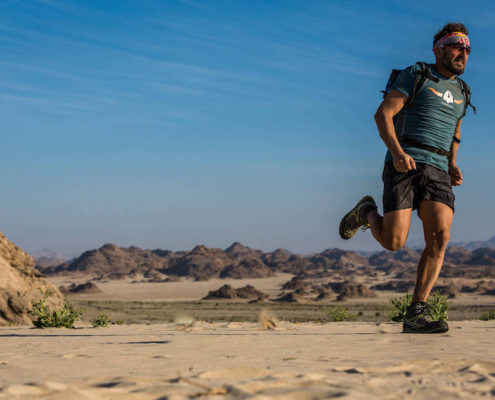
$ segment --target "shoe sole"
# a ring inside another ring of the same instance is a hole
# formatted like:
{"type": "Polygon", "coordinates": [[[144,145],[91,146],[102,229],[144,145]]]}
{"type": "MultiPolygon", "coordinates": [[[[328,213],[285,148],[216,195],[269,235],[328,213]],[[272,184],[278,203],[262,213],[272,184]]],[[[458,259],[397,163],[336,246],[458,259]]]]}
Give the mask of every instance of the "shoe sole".
{"type": "Polygon", "coordinates": [[[357,232],[353,233],[350,237],[344,237],[344,228],[345,222],[349,215],[354,211],[356,207],[358,207],[360,203],[364,202],[365,200],[368,201],[368,200],[374,203],[374,199],[370,196],[364,196],[349,212],[344,215],[344,216],[341,220],[339,227],[339,234],[342,239],[347,240],[351,239],[357,232]]]}

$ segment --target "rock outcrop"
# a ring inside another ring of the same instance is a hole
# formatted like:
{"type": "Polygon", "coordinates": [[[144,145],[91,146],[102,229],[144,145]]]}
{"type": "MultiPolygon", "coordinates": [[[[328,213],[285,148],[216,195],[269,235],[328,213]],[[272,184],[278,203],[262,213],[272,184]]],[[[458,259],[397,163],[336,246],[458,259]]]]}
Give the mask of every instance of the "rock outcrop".
{"type": "Polygon", "coordinates": [[[283,294],[277,298],[273,299],[273,301],[280,302],[295,303],[299,303],[307,301],[304,297],[294,292],[288,292],[290,293],[283,294]]]}
{"type": "Polygon", "coordinates": [[[92,282],[87,281],[89,282],[79,284],[73,283],[67,287],[63,286],[59,287],[60,292],[64,294],[70,294],[68,293],[77,294],[83,294],[102,293],[101,289],[99,289],[97,285],[92,282]]]}
{"type": "Polygon", "coordinates": [[[256,299],[263,300],[269,297],[266,294],[254,288],[253,286],[249,285],[236,289],[235,289],[230,285],[224,285],[216,290],[209,292],[208,295],[203,298],[204,300],[239,299],[256,299]]]}
{"type": "Polygon", "coordinates": [[[19,324],[31,324],[31,319],[29,313],[33,302],[37,302],[45,296],[47,296],[46,303],[52,307],[60,307],[63,302],[63,297],[59,290],[45,279],[34,267],[34,259],[6,238],[1,232],[0,234],[0,325],[19,324]]]}

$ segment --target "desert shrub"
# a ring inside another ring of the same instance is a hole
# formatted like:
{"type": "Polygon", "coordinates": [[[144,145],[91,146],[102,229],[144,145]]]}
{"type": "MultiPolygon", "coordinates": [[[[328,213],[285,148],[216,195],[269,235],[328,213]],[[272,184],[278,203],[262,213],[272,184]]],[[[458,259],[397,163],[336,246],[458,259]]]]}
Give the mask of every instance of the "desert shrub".
{"type": "Polygon", "coordinates": [[[495,310],[489,310],[487,311],[482,313],[480,317],[480,320],[486,321],[490,320],[494,320],[495,318],[495,310]]]}
{"type": "Polygon", "coordinates": [[[124,323],[124,321],[122,320],[116,320],[111,322],[113,323],[111,324],[119,325],[123,325],[124,323]]]}
{"type": "Polygon", "coordinates": [[[107,327],[111,321],[110,317],[106,314],[102,314],[104,313],[100,314],[93,320],[91,322],[94,328],[95,327],[107,327]]]}
{"type": "Polygon", "coordinates": [[[33,315],[38,318],[32,323],[38,328],[58,327],[73,328],[74,321],[77,321],[83,314],[84,310],[75,308],[72,304],[66,301],[63,306],[63,307],[57,310],[51,310],[49,306],[46,303],[46,296],[37,303],[33,303],[31,313],[33,315]]]}
{"type": "Polygon", "coordinates": [[[448,320],[447,312],[450,305],[447,296],[439,293],[440,292],[435,292],[434,295],[429,298],[427,302],[430,306],[429,315],[432,320],[440,320],[444,321],[448,320]]]}
{"type": "MultiPolygon", "coordinates": [[[[447,320],[448,318],[447,312],[449,307],[449,302],[446,296],[436,291],[427,301],[429,305],[428,314],[432,320],[447,320]]],[[[393,321],[399,322],[403,322],[407,309],[412,301],[412,294],[407,294],[403,296],[390,299],[391,306],[390,317],[393,321]]]]}
{"type": "Polygon", "coordinates": [[[338,307],[330,311],[328,315],[330,320],[337,322],[340,322],[354,320],[356,319],[356,316],[348,312],[345,308],[338,307]]]}
{"type": "Polygon", "coordinates": [[[397,297],[390,299],[391,308],[390,315],[391,320],[398,322],[403,322],[408,307],[412,301],[412,294],[407,294],[404,296],[397,297]]]}

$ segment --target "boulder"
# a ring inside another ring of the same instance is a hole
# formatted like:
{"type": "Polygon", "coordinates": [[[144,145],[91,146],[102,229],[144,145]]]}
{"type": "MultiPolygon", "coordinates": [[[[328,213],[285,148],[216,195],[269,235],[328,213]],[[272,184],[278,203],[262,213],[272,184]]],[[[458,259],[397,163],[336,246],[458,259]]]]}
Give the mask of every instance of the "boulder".
{"type": "Polygon", "coordinates": [[[63,297],[59,290],[45,279],[34,267],[34,262],[33,258],[6,238],[1,232],[0,235],[0,325],[21,324],[31,324],[31,319],[29,313],[32,307],[32,303],[40,300],[46,296],[46,302],[50,307],[55,308],[62,306],[63,302],[63,297]]]}
{"type": "Polygon", "coordinates": [[[224,285],[216,290],[208,292],[208,295],[203,298],[203,300],[234,299],[238,298],[243,299],[258,299],[263,300],[269,297],[264,293],[255,289],[253,286],[249,285],[236,289],[235,289],[230,285],[224,285]]]}
{"type": "Polygon", "coordinates": [[[281,296],[273,300],[273,301],[282,302],[297,303],[304,302],[305,300],[303,297],[293,292],[289,292],[289,293],[281,295],[281,296]]]}
{"type": "Polygon", "coordinates": [[[102,293],[101,289],[99,289],[97,285],[92,282],[87,281],[89,282],[79,284],[73,283],[69,286],[67,287],[63,286],[59,287],[59,289],[62,293],[67,294],[71,293],[74,294],[81,294],[102,293]]]}

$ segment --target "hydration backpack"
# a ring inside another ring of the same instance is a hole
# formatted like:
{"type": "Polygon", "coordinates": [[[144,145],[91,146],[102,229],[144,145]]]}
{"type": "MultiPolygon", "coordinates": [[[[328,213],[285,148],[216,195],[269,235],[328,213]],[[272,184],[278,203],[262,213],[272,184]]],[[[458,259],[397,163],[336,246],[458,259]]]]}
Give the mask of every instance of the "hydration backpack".
{"type": "MultiPolygon", "coordinates": [[[[424,62],[418,62],[414,65],[418,65],[420,69],[416,76],[411,93],[407,100],[406,105],[413,103],[416,95],[426,82],[428,80],[432,80],[437,83],[439,79],[431,73],[431,65],[424,62]]],[[[464,107],[464,115],[466,112],[468,104],[473,110],[474,114],[476,114],[476,108],[472,105],[470,100],[471,96],[471,91],[465,82],[461,78],[457,77],[457,80],[460,82],[462,91],[465,98],[464,107]]],[[[384,98],[390,91],[398,76],[403,70],[392,69],[390,75],[384,91],[383,89],[381,92],[384,98]]]]}

